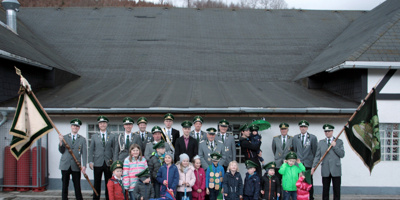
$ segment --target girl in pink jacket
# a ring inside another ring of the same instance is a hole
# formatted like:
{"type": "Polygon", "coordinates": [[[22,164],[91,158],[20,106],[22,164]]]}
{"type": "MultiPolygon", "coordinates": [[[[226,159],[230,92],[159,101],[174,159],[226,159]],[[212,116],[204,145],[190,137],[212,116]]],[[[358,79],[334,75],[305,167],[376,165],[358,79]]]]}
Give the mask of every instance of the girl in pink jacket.
{"type": "Polygon", "coordinates": [[[297,200],[309,200],[309,190],[311,189],[312,185],[309,183],[307,182],[311,182],[311,178],[310,176],[310,180],[306,180],[308,179],[302,174],[306,172],[303,172],[299,174],[299,178],[297,182],[296,181],[297,193],[297,200]]]}
{"type": "Polygon", "coordinates": [[[193,200],[203,200],[205,199],[206,191],[205,193],[206,186],[205,188],[206,179],[205,181],[206,176],[205,172],[203,168],[201,168],[201,161],[199,156],[195,156],[193,159],[194,169],[195,167],[194,174],[196,178],[196,181],[192,188],[193,190],[192,194],[193,198],[193,200]]]}
{"type": "Polygon", "coordinates": [[[179,160],[180,160],[176,165],[178,169],[179,173],[179,183],[177,188],[177,192],[176,199],[181,200],[182,198],[185,194],[185,188],[186,190],[186,196],[191,200],[192,200],[192,187],[195,183],[196,182],[196,178],[194,172],[194,168],[192,164],[191,164],[189,160],[189,156],[184,153],[179,156],[179,160]]]}

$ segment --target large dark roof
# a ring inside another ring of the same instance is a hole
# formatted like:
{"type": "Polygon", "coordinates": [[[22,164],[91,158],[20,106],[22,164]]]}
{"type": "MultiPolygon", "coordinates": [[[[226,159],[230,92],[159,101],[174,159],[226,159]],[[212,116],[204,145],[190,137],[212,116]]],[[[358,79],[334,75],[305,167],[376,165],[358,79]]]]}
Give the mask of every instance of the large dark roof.
{"type": "Polygon", "coordinates": [[[345,108],[355,108],[357,104],[327,92],[307,89],[291,81],[307,66],[313,61],[328,44],[334,40],[356,19],[366,15],[359,11],[339,11],[273,10],[247,10],[209,9],[200,10],[177,8],[164,9],[160,8],[61,8],[22,8],[17,17],[37,37],[48,45],[56,53],[71,63],[81,77],[62,87],[41,91],[36,94],[44,106],[50,108],[154,108],[162,107],[189,108],[224,108],[241,107],[274,108],[317,108],[322,107],[345,108]]]}
{"type": "Polygon", "coordinates": [[[313,60],[311,64],[295,77],[295,80],[307,77],[326,70],[337,65],[341,64],[346,61],[400,61],[400,1],[396,0],[388,0],[356,20],[331,43],[327,47],[317,58],[313,60]]]}

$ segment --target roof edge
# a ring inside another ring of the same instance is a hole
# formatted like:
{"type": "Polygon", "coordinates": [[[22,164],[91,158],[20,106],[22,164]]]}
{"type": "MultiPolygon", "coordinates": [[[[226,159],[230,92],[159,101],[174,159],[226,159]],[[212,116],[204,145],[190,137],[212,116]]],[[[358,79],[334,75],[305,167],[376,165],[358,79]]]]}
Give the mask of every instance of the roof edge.
{"type": "Polygon", "coordinates": [[[6,59],[12,60],[23,63],[31,65],[48,70],[52,70],[54,68],[43,64],[29,59],[21,56],[16,55],[0,49],[0,57],[2,57],[6,59]]]}

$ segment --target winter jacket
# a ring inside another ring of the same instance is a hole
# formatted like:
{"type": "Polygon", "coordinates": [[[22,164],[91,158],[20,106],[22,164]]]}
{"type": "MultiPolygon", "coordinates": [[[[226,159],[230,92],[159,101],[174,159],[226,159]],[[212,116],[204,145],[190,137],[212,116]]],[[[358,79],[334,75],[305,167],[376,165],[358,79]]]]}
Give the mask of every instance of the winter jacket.
{"type": "Polygon", "coordinates": [[[213,163],[207,168],[206,175],[206,187],[209,188],[210,184],[209,185],[210,181],[208,181],[212,178],[213,179],[217,179],[217,178],[220,180],[219,183],[216,183],[214,180],[214,188],[212,189],[221,190],[223,187],[223,179],[225,172],[224,174],[224,169],[219,163],[216,168],[213,163]],[[210,176],[210,172],[213,172],[214,176],[210,176]],[[219,185],[219,188],[216,188],[217,185],[219,185]],[[216,174],[218,174],[218,177],[217,176],[216,174]]]}
{"type": "Polygon", "coordinates": [[[124,189],[117,179],[113,176],[109,179],[109,180],[107,184],[108,194],[109,196],[109,200],[129,200],[128,191],[124,189]]]}
{"type": "Polygon", "coordinates": [[[262,194],[262,199],[265,200],[275,200],[277,196],[278,193],[281,194],[281,186],[279,178],[276,177],[278,176],[273,176],[271,177],[267,174],[269,173],[265,173],[261,181],[261,190],[265,191],[264,192],[263,196],[262,194]]]}
{"type": "Polygon", "coordinates": [[[154,188],[152,184],[150,183],[146,183],[148,184],[143,183],[144,180],[148,178],[149,177],[141,178],[137,181],[134,191],[134,196],[136,199],[137,200],[141,200],[141,198],[142,196],[144,200],[148,200],[154,198],[155,194],[154,192],[154,188]]]}
{"type": "Polygon", "coordinates": [[[250,176],[249,172],[248,174],[247,172],[246,175],[244,183],[243,195],[250,197],[255,200],[258,200],[260,191],[260,179],[257,173],[255,171],[254,174],[250,176]]]}
{"type": "Polygon", "coordinates": [[[202,199],[204,199],[206,194],[205,190],[206,186],[205,183],[206,183],[205,179],[206,177],[204,169],[200,167],[199,169],[195,169],[194,172],[196,179],[195,183],[192,188],[192,194],[193,198],[202,199]],[[197,190],[200,189],[203,191],[200,193],[198,193],[197,190]]]}
{"type": "Polygon", "coordinates": [[[225,200],[237,200],[241,199],[238,197],[241,195],[243,195],[243,183],[241,175],[239,172],[235,172],[234,176],[231,172],[227,172],[224,176],[223,182],[224,182],[223,186],[224,196],[225,200]],[[225,196],[225,194],[228,194],[228,196],[225,196]]]}
{"type": "Polygon", "coordinates": [[[163,163],[161,163],[161,160],[155,155],[151,155],[148,161],[147,160],[149,170],[150,172],[151,177],[151,181],[154,183],[156,182],[157,174],[159,170],[163,163]]]}
{"type": "Polygon", "coordinates": [[[192,164],[190,162],[188,168],[189,168],[186,173],[185,175],[185,173],[181,171],[181,165],[179,161],[176,165],[178,169],[179,175],[179,181],[177,191],[180,192],[185,192],[185,188],[186,188],[186,192],[190,192],[192,191],[192,187],[195,183],[196,182],[196,178],[194,172],[194,168],[192,164]],[[183,182],[188,182],[190,186],[188,187],[187,187],[183,185],[182,186],[183,182]]]}
{"type": "Polygon", "coordinates": [[[132,157],[132,162],[129,161],[129,157],[128,157],[124,160],[123,171],[123,182],[125,189],[128,189],[129,191],[133,191],[135,187],[137,180],[138,182],[138,177],[134,176],[139,173],[148,167],[147,164],[146,160],[143,156],[141,160],[136,160],[133,158],[132,157]]]}
{"type": "Polygon", "coordinates": [[[164,180],[167,180],[168,182],[168,188],[171,189],[176,193],[176,190],[179,183],[179,173],[177,168],[176,165],[172,164],[172,165],[168,167],[165,163],[159,170],[157,174],[157,179],[156,177],[157,182],[161,185],[161,189],[160,194],[161,196],[165,196],[166,191],[167,187],[163,184],[164,180]]]}
{"type": "Polygon", "coordinates": [[[303,177],[299,177],[298,181],[296,182],[297,192],[297,199],[300,200],[308,200],[309,198],[309,191],[312,187],[312,185],[307,183],[308,182],[303,181],[304,179],[303,177]]]}
{"type": "Polygon", "coordinates": [[[298,175],[300,172],[305,171],[305,168],[303,164],[301,163],[299,163],[297,167],[296,165],[290,166],[286,163],[284,163],[279,170],[279,173],[282,174],[282,187],[284,191],[295,191],[297,190],[296,186],[296,182],[297,182],[299,176],[298,175]]]}

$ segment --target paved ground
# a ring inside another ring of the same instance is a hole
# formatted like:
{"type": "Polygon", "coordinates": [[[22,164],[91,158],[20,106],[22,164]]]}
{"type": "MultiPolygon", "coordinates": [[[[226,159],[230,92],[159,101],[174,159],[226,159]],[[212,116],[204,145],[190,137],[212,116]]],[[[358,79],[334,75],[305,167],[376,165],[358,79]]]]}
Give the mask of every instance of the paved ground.
{"type": "MultiPolygon", "coordinates": [[[[61,199],[61,191],[59,190],[49,190],[51,191],[37,192],[30,191],[26,192],[0,192],[0,200],[24,200],[28,199],[35,200],[56,199],[61,199]]],[[[396,200],[394,199],[400,200],[400,196],[381,196],[361,195],[342,195],[341,198],[343,200],[396,200]]],[[[92,192],[90,191],[82,191],[85,200],[86,199],[92,199],[92,192]]],[[[74,192],[70,192],[69,195],[69,199],[75,199],[74,196],[74,192]]],[[[315,195],[315,199],[322,199],[320,195],[315,195]]],[[[101,199],[105,199],[104,196],[104,192],[101,199]]],[[[333,199],[332,197],[329,199],[333,199]]]]}

